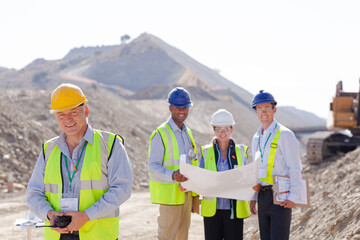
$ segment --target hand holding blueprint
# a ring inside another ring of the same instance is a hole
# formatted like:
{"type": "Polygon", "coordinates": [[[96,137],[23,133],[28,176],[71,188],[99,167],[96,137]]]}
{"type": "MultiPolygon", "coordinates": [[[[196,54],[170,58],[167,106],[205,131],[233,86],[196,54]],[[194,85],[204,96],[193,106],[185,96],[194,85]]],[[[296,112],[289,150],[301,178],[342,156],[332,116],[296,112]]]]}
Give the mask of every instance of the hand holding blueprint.
{"type": "Polygon", "coordinates": [[[255,161],[247,165],[227,171],[219,172],[212,171],[193,166],[182,161],[180,161],[180,173],[187,177],[187,181],[180,183],[183,187],[190,191],[192,191],[207,197],[218,197],[241,200],[251,200],[256,192],[251,188],[258,183],[258,169],[259,163],[255,161]]]}

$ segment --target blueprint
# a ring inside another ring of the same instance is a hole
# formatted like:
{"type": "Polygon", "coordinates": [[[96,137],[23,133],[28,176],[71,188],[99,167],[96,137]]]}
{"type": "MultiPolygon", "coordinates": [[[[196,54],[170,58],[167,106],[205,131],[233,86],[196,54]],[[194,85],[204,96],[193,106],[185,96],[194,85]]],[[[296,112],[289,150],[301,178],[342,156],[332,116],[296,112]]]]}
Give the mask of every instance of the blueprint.
{"type": "Polygon", "coordinates": [[[206,197],[217,197],[241,200],[251,200],[256,192],[251,188],[258,183],[258,179],[259,165],[257,160],[247,165],[227,171],[219,172],[212,171],[193,166],[180,160],[180,173],[187,177],[187,181],[181,183],[181,185],[189,191],[192,191],[206,197]]]}

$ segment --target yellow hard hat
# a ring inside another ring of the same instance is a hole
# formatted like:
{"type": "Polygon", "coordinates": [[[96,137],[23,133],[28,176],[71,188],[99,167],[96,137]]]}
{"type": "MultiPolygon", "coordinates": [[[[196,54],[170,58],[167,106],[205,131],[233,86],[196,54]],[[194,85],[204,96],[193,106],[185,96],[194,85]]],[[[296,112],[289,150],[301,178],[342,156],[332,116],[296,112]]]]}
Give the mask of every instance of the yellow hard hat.
{"type": "Polygon", "coordinates": [[[51,96],[51,100],[50,113],[55,113],[60,111],[64,111],[69,109],[74,108],[80,105],[88,102],[82,90],[77,86],[69,83],[59,85],[52,93],[51,96]]]}

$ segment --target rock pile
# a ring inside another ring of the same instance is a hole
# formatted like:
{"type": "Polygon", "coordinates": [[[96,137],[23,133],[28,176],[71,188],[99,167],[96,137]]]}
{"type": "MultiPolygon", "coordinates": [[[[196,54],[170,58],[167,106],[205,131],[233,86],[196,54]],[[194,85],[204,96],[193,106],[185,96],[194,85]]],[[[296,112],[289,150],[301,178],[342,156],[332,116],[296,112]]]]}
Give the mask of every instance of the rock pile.
{"type": "MultiPolygon", "coordinates": [[[[293,213],[290,239],[312,239],[316,240],[329,239],[343,240],[348,239],[360,239],[360,148],[335,160],[326,162],[319,165],[309,165],[303,162],[303,178],[309,179],[310,196],[311,208],[294,208],[293,213]]],[[[257,217],[253,216],[245,221],[244,239],[248,239],[255,240],[260,239],[257,223],[257,217]]]]}
{"type": "Polygon", "coordinates": [[[304,178],[310,179],[311,203],[311,209],[297,209],[294,214],[292,229],[292,236],[302,239],[360,239],[360,148],[336,160],[335,162],[325,162],[318,166],[307,165],[304,169],[304,178]]]}
{"type": "MultiPolygon", "coordinates": [[[[59,135],[60,133],[55,117],[49,113],[50,99],[51,90],[0,89],[0,191],[6,191],[7,180],[9,169],[13,170],[15,187],[15,191],[25,189],[32,173],[33,168],[40,153],[42,144],[47,140],[59,135]]],[[[121,135],[125,140],[125,146],[133,167],[134,175],[134,181],[133,188],[138,189],[147,188],[148,184],[147,165],[147,153],[149,137],[152,131],[168,117],[167,103],[164,100],[152,102],[132,100],[126,100],[101,88],[94,87],[84,90],[89,100],[89,106],[90,110],[89,123],[93,128],[110,131],[121,135]],[[159,112],[159,108],[164,109],[159,112]]],[[[209,135],[204,134],[193,131],[199,141],[204,142],[204,139],[210,139],[209,135]]]]}
{"type": "MultiPolygon", "coordinates": [[[[40,152],[41,146],[45,136],[55,136],[55,128],[45,128],[41,121],[47,120],[48,116],[43,114],[41,110],[45,107],[43,101],[39,102],[32,100],[36,99],[35,93],[24,91],[0,91],[0,106],[1,110],[0,115],[0,189],[6,190],[6,179],[11,168],[14,174],[15,190],[20,190],[25,188],[30,177],[34,166],[34,162],[37,158],[40,152]],[[31,100],[31,104],[27,103],[31,100]]],[[[45,91],[38,91],[37,96],[45,95],[45,91]]],[[[53,125],[55,119],[49,120],[53,125]]]]}

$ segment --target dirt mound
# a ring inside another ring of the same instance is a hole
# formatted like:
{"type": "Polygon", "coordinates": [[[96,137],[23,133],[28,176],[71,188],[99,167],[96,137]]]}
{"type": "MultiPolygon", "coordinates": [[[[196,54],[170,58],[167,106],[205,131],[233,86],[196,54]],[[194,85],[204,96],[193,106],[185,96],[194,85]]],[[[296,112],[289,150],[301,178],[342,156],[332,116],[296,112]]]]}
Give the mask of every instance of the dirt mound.
{"type": "Polygon", "coordinates": [[[325,162],[318,166],[313,166],[309,165],[305,166],[303,173],[304,178],[310,179],[311,199],[311,208],[307,210],[295,211],[294,223],[292,227],[292,235],[297,236],[301,239],[360,239],[360,148],[347,154],[334,162],[325,162]]]}
{"type": "Polygon", "coordinates": [[[55,119],[50,119],[49,114],[46,114],[40,110],[48,107],[45,101],[37,101],[36,98],[50,94],[43,91],[31,92],[23,90],[19,91],[5,90],[7,91],[0,91],[0,106],[1,110],[0,117],[0,189],[5,189],[7,173],[11,168],[15,176],[15,189],[20,190],[26,187],[27,182],[30,177],[34,166],[34,162],[37,158],[40,152],[41,146],[45,136],[54,136],[56,131],[55,127],[46,127],[56,124],[55,119]],[[40,122],[49,121],[49,125],[45,125],[40,122]]]}
{"type": "MultiPolygon", "coordinates": [[[[309,165],[303,162],[303,178],[309,179],[311,208],[297,208],[293,209],[293,214],[290,239],[314,239],[318,240],[333,239],[339,240],[348,239],[360,239],[360,147],[358,149],[343,156],[334,161],[325,162],[319,165],[309,165]]],[[[259,235],[257,219],[252,216],[245,221],[244,239],[260,239],[259,235]]]]}

